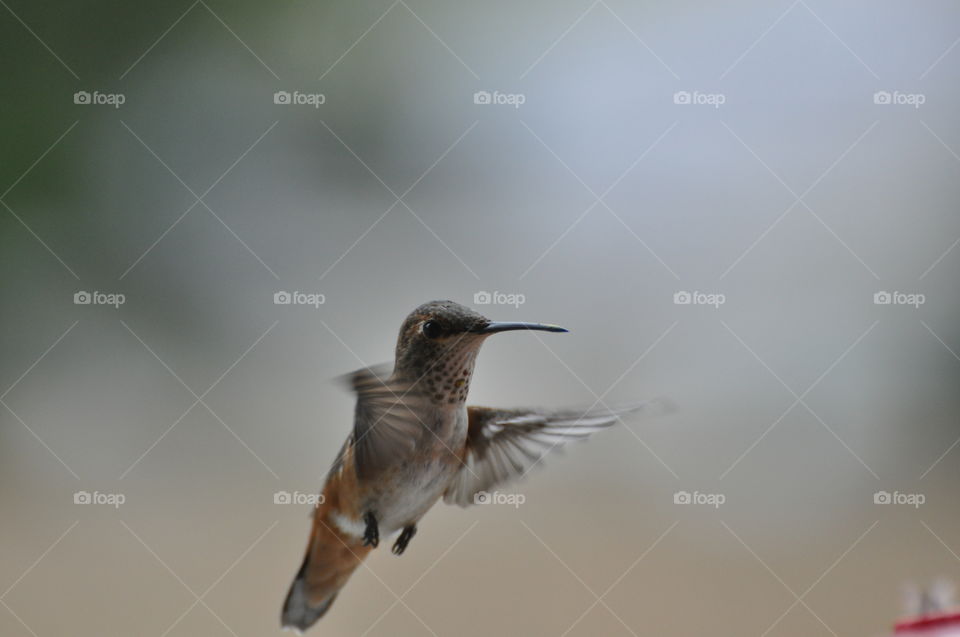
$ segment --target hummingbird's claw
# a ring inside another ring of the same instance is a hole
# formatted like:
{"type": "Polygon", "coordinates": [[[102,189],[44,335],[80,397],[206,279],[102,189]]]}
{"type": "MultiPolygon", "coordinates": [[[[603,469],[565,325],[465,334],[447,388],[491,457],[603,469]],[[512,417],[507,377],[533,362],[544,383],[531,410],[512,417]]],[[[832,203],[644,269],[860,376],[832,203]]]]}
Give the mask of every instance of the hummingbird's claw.
{"type": "Polygon", "coordinates": [[[379,530],[376,518],[372,512],[367,512],[363,518],[366,525],[363,540],[363,546],[371,546],[375,548],[379,545],[379,530]]]}
{"type": "Polygon", "coordinates": [[[392,547],[393,554],[398,555],[402,555],[411,539],[415,536],[418,528],[414,525],[410,525],[405,527],[404,527],[400,535],[392,547]]]}

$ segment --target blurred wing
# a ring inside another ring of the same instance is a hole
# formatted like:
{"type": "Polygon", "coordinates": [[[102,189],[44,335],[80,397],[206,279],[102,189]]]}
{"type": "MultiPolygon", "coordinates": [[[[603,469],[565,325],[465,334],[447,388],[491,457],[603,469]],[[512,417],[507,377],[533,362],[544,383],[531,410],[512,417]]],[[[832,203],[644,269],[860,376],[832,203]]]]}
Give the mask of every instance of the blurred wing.
{"type": "Polygon", "coordinates": [[[463,464],[444,495],[444,502],[465,507],[474,503],[475,493],[488,490],[523,475],[552,449],[561,447],[569,441],[585,439],[593,433],[614,424],[620,416],[649,406],[644,404],[617,410],[604,409],[551,411],[532,409],[519,409],[505,410],[482,407],[468,407],[468,434],[463,464]]]}
{"type": "Polygon", "coordinates": [[[416,412],[423,409],[425,398],[412,382],[395,380],[390,377],[389,366],[382,365],[374,367],[362,369],[347,375],[346,379],[357,396],[354,430],[348,444],[352,449],[358,478],[368,480],[374,477],[380,469],[413,452],[418,437],[422,430],[422,423],[416,412]]]}

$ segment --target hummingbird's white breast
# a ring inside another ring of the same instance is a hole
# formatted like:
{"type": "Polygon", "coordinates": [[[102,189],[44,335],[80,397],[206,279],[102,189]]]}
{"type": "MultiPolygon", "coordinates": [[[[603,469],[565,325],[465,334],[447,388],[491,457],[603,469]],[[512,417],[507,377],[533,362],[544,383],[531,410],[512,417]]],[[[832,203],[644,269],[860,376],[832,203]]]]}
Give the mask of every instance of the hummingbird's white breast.
{"type": "Polygon", "coordinates": [[[467,413],[465,405],[461,404],[439,406],[423,416],[425,426],[412,456],[399,460],[397,464],[389,473],[389,478],[381,482],[373,491],[365,509],[375,511],[382,534],[387,535],[417,522],[441,497],[460,467],[460,453],[466,441],[467,427],[467,413]]]}

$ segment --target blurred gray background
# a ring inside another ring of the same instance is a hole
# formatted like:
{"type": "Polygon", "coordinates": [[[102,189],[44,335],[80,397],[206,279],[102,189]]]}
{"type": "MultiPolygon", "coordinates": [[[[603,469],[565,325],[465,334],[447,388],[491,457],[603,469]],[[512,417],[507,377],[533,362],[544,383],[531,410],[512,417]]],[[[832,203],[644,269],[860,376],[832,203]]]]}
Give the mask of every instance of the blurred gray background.
{"type": "Polygon", "coordinates": [[[666,395],[680,407],[672,415],[635,419],[572,448],[503,493],[525,495],[523,506],[436,507],[402,559],[376,551],[314,632],[319,635],[879,635],[888,632],[904,582],[960,577],[958,296],[960,203],[960,6],[953,2],[619,2],[312,2],[49,3],[3,0],[0,15],[3,81],[0,235],[2,314],[0,370],[0,635],[271,635],[307,538],[309,506],[274,504],[274,493],[314,493],[351,424],[352,398],[331,379],[362,365],[390,360],[399,323],[414,306],[438,297],[473,305],[480,292],[522,295],[523,304],[474,304],[492,319],[560,322],[571,334],[508,334],[490,340],[481,356],[471,402],[507,406],[612,404],[666,395]],[[274,304],[276,292],[323,294],[321,306],[274,304]],[[74,303],[78,292],[125,296],[120,306],[74,303]]]}

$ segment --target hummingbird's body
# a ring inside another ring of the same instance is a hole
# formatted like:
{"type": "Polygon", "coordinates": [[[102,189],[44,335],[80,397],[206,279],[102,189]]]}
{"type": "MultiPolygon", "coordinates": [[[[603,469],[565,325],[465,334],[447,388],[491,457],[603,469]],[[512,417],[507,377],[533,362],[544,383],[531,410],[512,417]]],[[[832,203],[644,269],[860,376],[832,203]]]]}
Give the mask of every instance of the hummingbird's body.
{"type": "Polygon", "coordinates": [[[380,537],[400,532],[392,551],[402,555],[421,518],[440,499],[467,507],[478,493],[522,475],[550,449],[572,439],[582,438],[615,422],[618,414],[605,410],[553,412],[536,409],[500,410],[465,405],[477,351],[488,335],[503,331],[521,329],[566,332],[557,326],[522,323],[495,323],[452,301],[434,301],[419,307],[405,319],[399,334],[394,369],[387,375],[382,368],[362,369],[348,376],[357,397],[354,429],[335,460],[324,485],[322,503],[314,511],[313,527],[304,561],[288,593],[282,616],[283,626],[305,631],[327,611],[342,587],[370,550],[378,545],[380,537]]]}
{"type": "Polygon", "coordinates": [[[383,477],[361,489],[359,496],[362,503],[361,510],[375,511],[379,532],[385,536],[416,524],[444,493],[460,466],[460,457],[450,450],[464,448],[467,431],[467,414],[465,405],[460,404],[451,408],[439,409],[423,417],[427,428],[414,445],[414,452],[408,458],[398,459],[396,463],[385,469],[383,477]]]}

